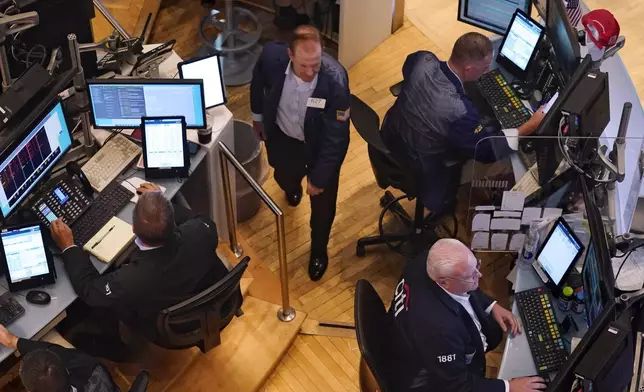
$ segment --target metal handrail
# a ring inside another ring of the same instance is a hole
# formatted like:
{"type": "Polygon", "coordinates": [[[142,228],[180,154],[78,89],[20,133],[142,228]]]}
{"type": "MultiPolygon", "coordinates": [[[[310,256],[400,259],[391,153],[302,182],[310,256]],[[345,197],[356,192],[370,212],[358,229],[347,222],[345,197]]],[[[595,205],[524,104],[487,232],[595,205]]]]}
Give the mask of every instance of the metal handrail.
{"type": "Polygon", "coordinates": [[[119,34],[123,39],[127,40],[131,38],[130,34],[126,31],[123,27],[114,17],[108,9],[104,6],[100,0],[93,0],[94,5],[99,12],[103,15],[108,22],[119,34]]]}
{"type": "Polygon", "coordinates": [[[219,148],[221,172],[223,183],[227,222],[231,249],[237,257],[241,257],[243,250],[237,239],[236,223],[234,214],[229,171],[227,162],[231,163],[253,190],[262,200],[273,213],[276,217],[276,221],[278,237],[278,248],[280,271],[280,279],[282,299],[282,307],[278,312],[278,318],[282,321],[288,322],[293,320],[296,315],[296,311],[290,305],[288,286],[288,274],[286,250],[285,218],[283,212],[279,207],[264,190],[251,176],[223,142],[218,143],[219,148]]]}

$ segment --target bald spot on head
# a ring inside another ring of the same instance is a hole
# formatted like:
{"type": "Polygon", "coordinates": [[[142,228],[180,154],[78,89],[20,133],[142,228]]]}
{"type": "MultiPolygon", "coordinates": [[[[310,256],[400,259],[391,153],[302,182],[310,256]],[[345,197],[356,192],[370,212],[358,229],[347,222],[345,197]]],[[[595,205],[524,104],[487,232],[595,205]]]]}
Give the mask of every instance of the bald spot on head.
{"type": "Polygon", "coordinates": [[[171,238],[174,231],[174,211],[171,202],[163,196],[162,192],[146,192],[140,195],[133,213],[133,233],[148,246],[158,246],[163,245],[171,238]]]}

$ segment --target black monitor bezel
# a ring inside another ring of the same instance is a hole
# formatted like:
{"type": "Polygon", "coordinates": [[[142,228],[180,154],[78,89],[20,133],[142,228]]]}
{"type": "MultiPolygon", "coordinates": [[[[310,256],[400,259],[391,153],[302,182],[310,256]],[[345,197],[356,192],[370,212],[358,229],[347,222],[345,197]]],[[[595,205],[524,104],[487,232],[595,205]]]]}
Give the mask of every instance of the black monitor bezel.
{"type": "Polygon", "coordinates": [[[141,124],[141,132],[142,148],[144,168],[146,178],[162,179],[163,178],[177,178],[175,177],[186,178],[189,176],[190,164],[190,158],[186,127],[185,116],[148,116],[142,117],[141,124]],[[184,165],[180,167],[162,168],[148,167],[147,146],[147,138],[145,128],[146,121],[153,121],[155,120],[180,120],[182,125],[182,135],[184,162],[184,165]]]}
{"type": "Polygon", "coordinates": [[[201,97],[201,101],[204,105],[203,110],[203,126],[191,125],[186,124],[188,129],[205,129],[207,126],[207,117],[206,113],[203,80],[199,79],[128,79],[87,79],[87,93],[90,105],[89,105],[91,116],[92,126],[96,129],[114,130],[121,129],[132,129],[125,126],[97,126],[96,119],[93,109],[94,105],[93,104],[90,86],[94,85],[113,84],[148,85],[191,85],[196,84],[200,85],[201,97]]]}
{"type": "MultiPolygon", "coordinates": [[[[11,141],[0,153],[0,163],[4,161],[14,150],[18,145],[24,141],[35,125],[44,119],[48,114],[52,112],[59,103],[64,116],[64,109],[62,106],[62,101],[57,95],[37,116],[24,127],[20,135],[11,140],[11,141]]],[[[62,118],[72,143],[66,150],[62,151],[59,158],[53,162],[43,174],[40,181],[47,176],[47,175],[72,147],[73,145],[73,137],[70,129],[67,125],[66,118],[62,118]]],[[[0,209],[0,218],[5,221],[17,210],[28,197],[30,193],[26,193],[22,200],[5,216],[0,209]]],[[[30,192],[34,191],[32,186],[32,188],[30,192]]],[[[37,183],[34,183],[34,188],[37,183]]]]}
{"type": "Polygon", "coordinates": [[[570,22],[565,9],[565,6],[561,0],[548,0],[546,10],[546,33],[555,54],[554,60],[560,74],[562,74],[566,82],[570,79],[580,65],[581,55],[580,45],[575,28],[570,22]],[[565,23],[566,31],[569,40],[574,43],[573,48],[574,54],[577,61],[576,68],[571,70],[558,59],[557,52],[558,54],[557,46],[552,38],[554,27],[551,26],[550,19],[555,7],[558,14],[562,15],[562,19],[565,23]]]}
{"type": "MultiPolygon", "coordinates": [[[[227,103],[227,94],[223,78],[223,70],[222,65],[221,56],[217,54],[210,55],[193,58],[179,63],[177,66],[179,74],[181,80],[187,80],[183,78],[183,66],[197,62],[214,57],[216,57],[218,61],[217,61],[220,79],[221,88],[223,93],[223,102],[218,104],[204,107],[207,109],[224,105],[227,103]]],[[[205,104],[205,84],[203,88],[204,98],[204,106],[205,104]]]]}
{"type": "Polygon", "coordinates": [[[517,7],[511,19],[505,34],[504,34],[496,59],[497,63],[513,75],[524,81],[528,74],[530,69],[536,58],[536,55],[539,49],[539,45],[545,33],[545,28],[520,9],[517,7]],[[510,27],[511,27],[518,15],[520,15],[526,18],[536,25],[541,29],[537,43],[534,47],[529,60],[524,70],[523,70],[508,58],[502,55],[502,50],[507,38],[510,27]]]}
{"type": "Polygon", "coordinates": [[[55,265],[52,253],[47,245],[47,239],[45,235],[47,228],[45,225],[38,221],[27,222],[3,227],[1,231],[2,232],[13,230],[18,230],[32,227],[39,226],[40,230],[40,234],[43,242],[43,246],[49,270],[47,274],[40,275],[31,277],[22,281],[12,282],[6,255],[1,236],[0,239],[0,260],[1,266],[6,272],[6,279],[9,291],[14,292],[24,290],[33,289],[47,284],[51,284],[55,283],[56,277],[55,265]]]}
{"type": "MultiPolygon", "coordinates": [[[[457,14],[457,20],[461,22],[465,23],[490,32],[496,34],[503,36],[507,30],[508,26],[503,30],[499,28],[498,29],[490,28],[489,26],[480,24],[484,22],[476,23],[479,19],[469,17],[465,20],[465,15],[467,15],[467,6],[471,0],[459,0],[457,14]],[[464,9],[463,16],[461,16],[461,9],[464,9]],[[463,7],[463,3],[465,3],[464,8],[463,7]]],[[[532,1],[530,0],[527,3],[528,10],[522,10],[522,11],[530,15],[532,11],[532,1]]],[[[517,7],[517,9],[521,10],[522,9],[517,7]]]]}

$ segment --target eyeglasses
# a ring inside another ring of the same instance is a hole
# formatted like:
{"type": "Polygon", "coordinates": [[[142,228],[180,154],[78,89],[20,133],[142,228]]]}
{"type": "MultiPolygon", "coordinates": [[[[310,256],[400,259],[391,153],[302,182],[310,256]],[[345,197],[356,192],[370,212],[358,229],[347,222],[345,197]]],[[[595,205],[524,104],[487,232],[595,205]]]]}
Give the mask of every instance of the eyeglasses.
{"type": "Polygon", "coordinates": [[[463,279],[454,277],[446,277],[446,278],[467,283],[473,283],[479,279],[482,275],[480,271],[481,264],[481,260],[477,258],[477,264],[476,269],[473,274],[471,278],[467,279],[463,279]]]}

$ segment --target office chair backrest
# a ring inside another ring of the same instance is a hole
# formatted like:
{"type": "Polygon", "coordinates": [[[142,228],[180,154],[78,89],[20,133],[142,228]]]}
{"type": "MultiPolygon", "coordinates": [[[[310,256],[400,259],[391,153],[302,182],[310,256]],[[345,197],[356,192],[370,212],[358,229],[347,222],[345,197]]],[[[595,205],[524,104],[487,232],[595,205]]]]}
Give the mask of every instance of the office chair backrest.
{"type": "Polygon", "coordinates": [[[364,102],[354,95],[351,95],[351,120],[357,131],[360,135],[368,144],[368,151],[373,172],[379,187],[385,189],[391,186],[402,191],[410,197],[414,197],[417,193],[417,182],[413,172],[408,166],[403,164],[386,146],[380,134],[380,120],[378,114],[364,102]]]}
{"type": "MultiPolygon", "coordinates": [[[[394,392],[394,351],[392,346],[393,320],[387,313],[383,302],[371,284],[365,280],[359,280],[356,285],[355,300],[355,317],[356,331],[358,343],[363,360],[378,384],[379,390],[383,392],[394,392]]],[[[370,377],[362,372],[368,370],[361,366],[361,389],[366,390],[362,382],[370,377]]]]}
{"type": "Polygon", "coordinates": [[[99,363],[94,368],[85,386],[85,392],[114,392],[119,390],[119,389],[114,382],[108,369],[104,365],[99,363]]]}
{"type": "Polygon", "coordinates": [[[239,311],[243,300],[240,288],[240,280],[250,261],[250,257],[245,257],[221,280],[202,292],[185,301],[166,309],[162,310],[157,318],[157,329],[159,333],[159,339],[155,343],[160,346],[169,349],[183,349],[197,345],[205,353],[221,343],[220,332],[232,319],[239,311]]]}
{"type": "Polygon", "coordinates": [[[148,372],[144,370],[139,373],[131,387],[130,386],[129,392],[146,392],[148,387],[149,381],[149,374],[148,372]]]}

